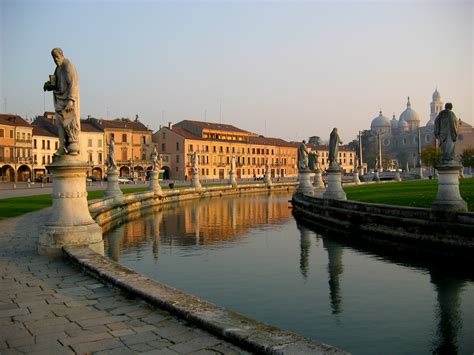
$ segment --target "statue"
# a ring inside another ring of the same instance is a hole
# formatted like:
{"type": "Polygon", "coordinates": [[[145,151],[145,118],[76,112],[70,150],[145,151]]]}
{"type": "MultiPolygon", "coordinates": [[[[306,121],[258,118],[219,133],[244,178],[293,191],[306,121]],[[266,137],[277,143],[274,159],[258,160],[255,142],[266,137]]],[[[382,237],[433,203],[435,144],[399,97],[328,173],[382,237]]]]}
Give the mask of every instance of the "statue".
{"type": "Polygon", "coordinates": [[[199,174],[199,156],[198,156],[196,151],[192,154],[191,158],[191,162],[192,168],[191,167],[192,173],[193,175],[198,174],[199,174]]]}
{"type": "Polygon", "coordinates": [[[306,143],[304,139],[299,145],[298,148],[298,169],[303,171],[308,169],[308,150],[305,143],[306,143]]]}
{"type": "Polygon", "coordinates": [[[313,171],[317,170],[319,166],[318,159],[318,153],[314,151],[311,151],[308,156],[308,162],[309,160],[308,166],[311,171],[313,171]]]}
{"type": "Polygon", "coordinates": [[[55,119],[58,130],[59,142],[58,150],[54,153],[56,156],[68,154],[71,155],[79,155],[80,115],[80,104],[78,76],[75,67],[68,59],[64,58],[63,51],[59,48],[54,48],[51,52],[54,61],[57,66],[55,70],[54,75],[50,75],[50,80],[46,82],[43,87],[43,91],[53,91],[55,114],[55,119]]]}
{"type": "Polygon", "coordinates": [[[441,158],[441,163],[448,164],[453,162],[455,157],[455,142],[457,141],[458,129],[458,120],[456,116],[452,110],[453,106],[450,102],[445,104],[445,109],[440,112],[436,118],[435,121],[434,133],[436,138],[438,139],[442,155],[441,158]]]}
{"type": "Polygon", "coordinates": [[[114,170],[117,168],[115,160],[115,146],[114,139],[115,138],[111,137],[109,145],[108,158],[107,156],[106,165],[107,165],[109,170],[114,170]]]}
{"type": "Polygon", "coordinates": [[[329,168],[339,168],[338,160],[338,156],[339,144],[343,144],[338,134],[338,132],[337,128],[334,128],[331,133],[330,135],[329,148],[329,168]]]}
{"type": "Polygon", "coordinates": [[[236,161],[235,156],[232,156],[231,161],[231,172],[234,173],[235,173],[236,169],[236,161]]]}
{"type": "Polygon", "coordinates": [[[160,169],[162,167],[158,165],[158,155],[157,151],[156,146],[155,146],[151,155],[152,169],[152,171],[155,171],[160,169]]]}

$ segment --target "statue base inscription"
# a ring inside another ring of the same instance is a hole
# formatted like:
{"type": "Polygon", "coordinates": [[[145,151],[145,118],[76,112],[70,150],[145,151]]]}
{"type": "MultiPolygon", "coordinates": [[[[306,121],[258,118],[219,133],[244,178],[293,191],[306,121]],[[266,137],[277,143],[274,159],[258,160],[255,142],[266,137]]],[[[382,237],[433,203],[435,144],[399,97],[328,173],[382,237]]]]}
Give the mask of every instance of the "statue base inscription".
{"type": "Polygon", "coordinates": [[[459,177],[462,166],[459,165],[445,164],[443,165],[436,166],[438,173],[438,190],[437,195],[432,204],[432,210],[434,213],[435,218],[440,216],[443,214],[447,214],[455,212],[467,212],[467,204],[461,197],[459,189],[459,177]]]}
{"type": "Polygon", "coordinates": [[[323,180],[321,171],[319,169],[315,171],[314,179],[313,181],[313,185],[315,189],[321,189],[325,188],[324,182],[323,180]]]}
{"type": "Polygon", "coordinates": [[[340,168],[330,168],[327,172],[327,188],[322,197],[326,199],[343,200],[347,200],[346,194],[342,188],[342,176],[340,168]]]}
{"type": "Polygon", "coordinates": [[[313,196],[312,195],[314,194],[314,189],[312,185],[310,180],[310,176],[311,172],[308,170],[301,170],[298,172],[298,176],[299,186],[297,191],[300,193],[313,196]]]}
{"type": "Polygon", "coordinates": [[[119,187],[118,178],[118,174],[116,169],[110,169],[107,173],[107,187],[103,195],[107,198],[113,198],[117,202],[121,202],[123,199],[123,194],[120,188],[119,187]]]}
{"type": "Polygon", "coordinates": [[[153,191],[156,195],[160,195],[162,194],[162,190],[160,185],[159,182],[159,171],[153,171],[153,169],[150,173],[150,178],[148,190],[153,191]]]}
{"type": "Polygon", "coordinates": [[[47,167],[52,174],[53,180],[53,193],[52,191],[53,204],[50,219],[40,231],[39,236],[38,251],[40,255],[55,256],[62,256],[62,247],[77,245],[88,246],[93,250],[103,255],[104,249],[101,227],[93,220],[88,209],[86,185],[86,174],[89,167],[86,162],[77,161],[77,156],[65,155],[59,157],[54,163],[47,167]]]}

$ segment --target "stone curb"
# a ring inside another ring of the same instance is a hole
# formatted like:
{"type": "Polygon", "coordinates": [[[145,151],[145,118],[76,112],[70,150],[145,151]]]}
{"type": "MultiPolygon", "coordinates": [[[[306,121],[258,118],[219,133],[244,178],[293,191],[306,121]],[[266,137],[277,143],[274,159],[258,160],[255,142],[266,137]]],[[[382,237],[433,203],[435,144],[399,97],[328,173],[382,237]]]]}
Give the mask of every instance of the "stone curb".
{"type": "Polygon", "coordinates": [[[87,247],[65,247],[64,252],[65,257],[73,263],[78,265],[94,277],[106,282],[171,313],[249,351],[268,354],[348,354],[332,346],[317,342],[310,339],[247,317],[200,299],[196,297],[155,281],[140,274],[94,252],[87,247]]]}

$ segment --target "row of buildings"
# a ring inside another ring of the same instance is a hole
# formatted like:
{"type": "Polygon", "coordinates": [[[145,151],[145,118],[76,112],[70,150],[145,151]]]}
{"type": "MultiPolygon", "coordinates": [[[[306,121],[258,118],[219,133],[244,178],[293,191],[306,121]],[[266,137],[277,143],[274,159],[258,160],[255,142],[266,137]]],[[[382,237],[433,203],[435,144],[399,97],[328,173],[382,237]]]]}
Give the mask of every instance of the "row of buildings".
{"type": "MultiPolygon", "coordinates": [[[[191,178],[191,157],[196,151],[199,158],[200,175],[203,180],[228,179],[232,157],[236,159],[236,174],[238,179],[255,179],[263,177],[267,162],[272,178],[297,177],[297,142],[288,142],[278,138],[265,137],[227,124],[214,123],[186,120],[162,127],[155,133],[139,121],[138,117],[134,120],[124,119],[106,120],[89,117],[81,121],[80,153],[82,161],[87,161],[90,167],[87,174],[101,180],[105,175],[107,147],[112,136],[115,143],[115,159],[121,176],[146,177],[146,171],[151,169],[150,157],[155,146],[163,158],[163,175],[165,179],[184,180],[191,178]]],[[[43,180],[49,176],[47,169],[48,164],[52,163],[54,154],[58,146],[58,139],[54,113],[46,111],[43,116],[39,116],[31,123],[16,115],[0,115],[0,177],[2,181],[14,181],[43,180]]],[[[346,146],[340,148],[339,161],[346,174],[354,171],[355,152],[346,146]]],[[[317,150],[322,170],[328,167],[328,147],[308,145],[311,150],[317,150]]]]}

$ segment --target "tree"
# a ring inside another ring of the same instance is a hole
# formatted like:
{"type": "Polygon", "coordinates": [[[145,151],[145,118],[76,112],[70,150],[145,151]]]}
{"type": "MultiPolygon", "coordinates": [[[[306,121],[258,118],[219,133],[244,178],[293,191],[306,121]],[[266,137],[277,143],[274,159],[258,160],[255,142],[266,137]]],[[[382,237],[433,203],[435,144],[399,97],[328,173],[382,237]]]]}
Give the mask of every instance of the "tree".
{"type": "Polygon", "coordinates": [[[421,159],[424,164],[430,167],[434,167],[438,164],[440,163],[441,157],[441,150],[433,145],[425,148],[421,153],[421,159]]]}
{"type": "Polygon", "coordinates": [[[308,145],[309,144],[311,144],[317,146],[322,144],[321,138],[318,136],[313,136],[309,137],[308,145]]]}
{"type": "Polygon", "coordinates": [[[474,168],[474,148],[466,148],[462,153],[460,156],[461,158],[461,162],[464,167],[468,167],[471,169],[473,166],[474,168]]]}

